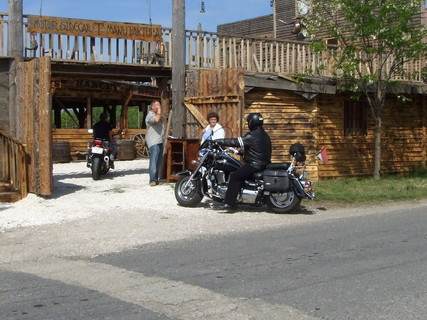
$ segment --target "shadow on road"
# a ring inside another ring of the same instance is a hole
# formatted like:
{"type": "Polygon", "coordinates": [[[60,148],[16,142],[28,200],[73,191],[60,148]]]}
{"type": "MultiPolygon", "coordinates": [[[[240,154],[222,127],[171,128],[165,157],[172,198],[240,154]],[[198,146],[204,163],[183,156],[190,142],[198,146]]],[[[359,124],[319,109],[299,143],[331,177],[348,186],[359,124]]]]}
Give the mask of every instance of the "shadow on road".
{"type": "MultiPolygon", "coordinates": [[[[54,191],[52,195],[48,196],[42,196],[42,198],[47,199],[56,199],[66,195],[71,194],[78,191],[87,188],[83,185],[79,185],[78,180],[75,183],[71,182],[65,182],[62,180],[73,179],[92,179],[91,174],[90,168],[87,168],[87,171],[82,172],[68,173],[64,174],[58,173],[54,173],[53,175],[54,191]]],[[[148,174],[148,169],[139,168],[137,169],[123,169],[111,170],[106,174],[101,176],[101,180],[112,180],[115,178],[123,176],[127,176],[144,174],[148,174]]],[[[93,181],[93,183],[97,183],[97,181],[93,181]]]]}
{"type": "MultiPolygon", "coordinates": [[[[234,212],[230,212],[228,213],[250,212],[263,212],[275,214],[280,214],[274,212],[265,205],[260,207],[258,206],[253,206],[246,204],[239,204],[238,209],[234,212]]],[[[200,207],[217,211],[220,213],[224,213],[226,210],[221,209],[220,206],[223,204],[221,203],[210,200],[206,200],[208,201],[204,201],[198,205],[200,207]]],[[[308,208],[302,205],[300,207],[293,211],[289,213],[282,213],[285,214],[291,214],[293,215],[297,214],[308,215],[313,215],[317,213],[310,208],[308,208]]]]}

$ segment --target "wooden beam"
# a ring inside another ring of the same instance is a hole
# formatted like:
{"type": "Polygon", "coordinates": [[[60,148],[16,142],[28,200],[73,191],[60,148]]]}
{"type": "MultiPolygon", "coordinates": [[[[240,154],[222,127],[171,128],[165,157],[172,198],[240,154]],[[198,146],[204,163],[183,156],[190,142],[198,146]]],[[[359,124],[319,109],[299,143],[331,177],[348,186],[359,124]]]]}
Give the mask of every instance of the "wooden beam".
{"type": "Polygon", "coordinates": [[[9,0],[9,9],[8,34],[8,56],[18,59],[18,63],[23,60],[23,11],[23,0],[9,0]]]}
{"type": "Polygon", "coordinates": [[[185,99],[186,103],[199,104],[223,103],[232,103],[239,102],[242,100],[236,95],[228,95],[224,96],[214,96],[194,97],[186,97],[185,99]]]}
{"type": "MultiPolygon", "coordinates": [[[[161,26],[159,25],[116,22],[111,21],[93,20],[74,19],[68,18],[52,17],[37,15],[28,15],[28,30],[29,32],[33,31],[38,33],[51,34],[59,34],[75,36],[121,39],[140,40],[151,41],[158,41],[162,40],[161,35],[161,26]],[[74,27],[76,26],[83,26],[81,27],[74,27]]],[[[17,0],[9,0],[9,2],[16,1],[17,0]]]]}
{"type": "Polygon", "coordinates": [[[87,97],[86,110],[87,110],[86,115],[86,128],[92,128],[92,106],[91,97],[87,97]]]}
{"type": "Polygon", "coordinates": [[[9,10],[8,33],[8,43],[7,47],[8,55],[13,58],[9,71],[10,74],[9,79],[9,130],[11,135],[19,138],[23,138],[22,127],[22,114],[19,109],[19,93],[17,89],[18,84],[16,83],[17,75],[17,63],[22,62],[23,58],[23,0],[9,0],[9,10]]]}
{"type": "Polygon", "coordinates": [[[55,98],[55,102],[57,102],[60,106],[67,114],[70,118],[76,125],[78,127],[79,127],[79,123],[72,115],[68,110],[66,106],[57,98],[55,98]]]}
{"type": "Polygon", "coordinates": [[[295,83],[290,81],[282,80],[284,81],[263,78],[254,76],[245,76],[245,87],[253,87],[275,89],[279,89],[292,91],[297,92],[315,93],[336,94],[336,85],[321,84],[299,83],[295,83]]]}
{"type": "Polygon", "coordinates": [[[120,128],[121,130],[128,129],[128,106],[133,96],[133,93],[134,92],[130,91],[125,98],[125,99],[122,106],[121,117],[120,122],[121,126],[120,128]]]}
{"type": "Polygon", "coordinates": [[[184,103],[184,104],[194,117],[200,124],[204,129],[209,123],[208,122],[193,104],[189,103],[184,103]]]}
{"type": "Polygon", "coordinates": [[[37,194],[48,196],[53,193],[53,184],[52,141],[52,102],[49,94],[50,90],[51,76],[51,58],[46,56],[41,58],[39,64],[37,64],[38,82],[38,95],[35,95],[39,101],[38,116],[37,114],[38,124],[37,138],[36,136],[35,139],[38,143],[39,152],[37,157],[39,162],[35,165],[38,172],[38,181],[37,194]]]}

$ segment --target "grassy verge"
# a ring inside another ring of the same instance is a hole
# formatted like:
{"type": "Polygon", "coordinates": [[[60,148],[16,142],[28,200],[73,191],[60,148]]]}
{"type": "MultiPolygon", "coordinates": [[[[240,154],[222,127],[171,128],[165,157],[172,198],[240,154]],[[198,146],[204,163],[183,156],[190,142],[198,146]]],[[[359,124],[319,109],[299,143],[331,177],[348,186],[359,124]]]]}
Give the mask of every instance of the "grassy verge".
{"type": "Polygon", "coordinates": [[[329,201],[341,203],[361,203],[392,200],[410,200],[427,198],[427,170],[423,169],[409,174],[396,176],[383,176],[380,181],[376,181],[372,178],[354,178],[320,181],[315,183],[316,193],[316,201],[329,201]]]}

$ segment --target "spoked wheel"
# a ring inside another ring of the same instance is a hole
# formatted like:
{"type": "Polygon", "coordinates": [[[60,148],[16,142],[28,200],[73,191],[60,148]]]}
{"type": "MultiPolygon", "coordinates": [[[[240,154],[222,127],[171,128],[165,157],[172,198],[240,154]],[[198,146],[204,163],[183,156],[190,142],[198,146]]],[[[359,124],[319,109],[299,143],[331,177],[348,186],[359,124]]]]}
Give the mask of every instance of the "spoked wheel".
{"type": "Polygon", "coordinates": [[[271,193],[266,196],[266,203],[268,207],[277,213],[290,213],[299,206],[301,202],[301,198],[297,196],[293,190],[288,192],[278,193],[271,193]]]}
{"type": "Polygon", "coordinates": [[[191,176],[187,175],[188,176],[181,176],[178,180],[175,185],[175,195],[176,199],[181,206],[188,207],[194,207],[198,205],[201,201],[203,197],[200,191],[199,184],[197,180],[193,180],[189,181],[191,176]]]}
{"type": "Polygon", "coordinates": [[[149,155],[149,150],[146,144],[145,138],[145,134],[143,133],[137,133],[133,138],[133,139],[135,143],[135,151],[139,157],[148,157],[149,155]]]}

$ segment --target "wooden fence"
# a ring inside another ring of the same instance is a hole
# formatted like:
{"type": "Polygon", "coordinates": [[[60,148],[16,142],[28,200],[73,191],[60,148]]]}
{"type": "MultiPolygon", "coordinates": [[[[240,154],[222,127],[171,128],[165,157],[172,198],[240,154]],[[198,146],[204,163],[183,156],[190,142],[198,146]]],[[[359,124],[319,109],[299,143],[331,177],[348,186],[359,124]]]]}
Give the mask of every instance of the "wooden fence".
{"type": "Polygon", "coordinates": [[[17,201],[27,196],[28,192],[27,167],[25,145],[16,139],[1,131],[0,132],[0,143],[1,167],[0,201],[5,201],[10,202],[17,201]]]}
{"type": "MultiPolygon", "coordinates": [[[[288,41],[280,41],[272,39],[260,38],[230,37],[211,32],[186,30],[186,64],[191,69],[241,68],[248,72],[254,72],[277,73],[289,75],[314,73],[318,76],[329,77],[334,76],[332,52],[338,48],[332,46],[320,53],[312,51],[308,42],[288,41]]],[[[172,67],[172,40],[170,28],[162,28],[161,35],[162,41],[146,41],[131,39],[117,39],[46,33],[30,34],[27,29],[26,16],[24,16],[24,41],[26,48],[24,53],[25,57],[38,57],[49,54],[53,60],[72,60],[76,61],[118,63],[172,67]],[[38,46],[36,50],[32,50],[31,37],[35,37],[38,46]]],[[[425,58],[406,64],[405,68],[412,78],[397,78],[401,80],[422,81],[422,71],[425,65],[425,58]]],[[[0,56],[5,56],[7,51],[7,35],[8,13],[0,13],[0,56]]]]}

